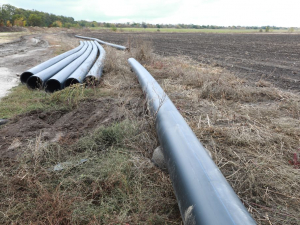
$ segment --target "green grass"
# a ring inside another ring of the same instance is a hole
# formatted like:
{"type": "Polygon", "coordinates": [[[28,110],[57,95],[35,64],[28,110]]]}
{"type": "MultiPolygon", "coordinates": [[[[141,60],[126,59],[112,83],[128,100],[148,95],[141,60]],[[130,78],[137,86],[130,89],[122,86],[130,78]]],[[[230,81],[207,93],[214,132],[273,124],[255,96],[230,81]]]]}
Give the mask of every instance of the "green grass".
{"type": "MultiPolygon", "coordinates": [[[[259,33],[259,29],[186,29],[166,28],[160,28],[159,30],[161,31],[157,31],[158,29],[156,28],[145,28],[147,29],[141,28],[117,28],[117,32],[153,32],[172,33],[221,33],[259,33]]],[[[110,30],[110,28],[102,27],[92,27],[89,29],[94,30],[110,30]]],[[[275,32],[273,33],[288,33],[287,29],[285,30],[281,29],[283,30],[274,30],[269,33],[275,32]]],[[[295,31],[294,33],[296,33],[300,32],[300,31],[296,30],[295,31]]]]}
{"type": "Polygon", "coordinates": [[[69,110],[76,106],[80,101],[86,98],[91,97],[96,97],[107,96],[108,94],[104,89],[96,88],[85,88],[79,85],[66,88],[60,91],[56,92],[52,94],[46,92],[42,90],[33,90],[29,89],[24,85],[19,85],[19,86],[12,88],[8,96],[5,97],[0,100],[0,118],[10,118],[16,115],[34,110],[41,110],[45,111],[52,110],[69,110]]]}

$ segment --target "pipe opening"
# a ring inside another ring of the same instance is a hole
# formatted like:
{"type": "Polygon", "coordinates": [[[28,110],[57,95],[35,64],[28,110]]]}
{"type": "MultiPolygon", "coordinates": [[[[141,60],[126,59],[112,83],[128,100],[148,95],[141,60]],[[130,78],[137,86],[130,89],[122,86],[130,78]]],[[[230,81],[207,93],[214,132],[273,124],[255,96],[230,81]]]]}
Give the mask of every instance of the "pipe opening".
{"type": "Polygon", "coordinates": [[[45,91],[48,92],[52,93],[56,91],[58,91],[62,89],[61,86],[60,82],[56,80],[52,79],[48,81],[47,80],[45,91]]]}
{"type": "Polygon", "coordinates": [[[77,79],[73,78],[68,78],[70,79],[67,79],[65,83],[65,87],[71,86],[71,85],[75,84],[80,83],[77,79]]]}
{"type": "Polygon", "coordinates": [[[21,82],[25,84],[29,78],[33,75],[33,73],[26,71],[27,72],[23,72],[20,77],[21,82]]]}
{"type": "Polygon", "coordinates": [[[40,78],[35,76],[31,76],[27,81],[27,87],[33,89],[41,89],[43,86],[43,82],[40,78]]]}

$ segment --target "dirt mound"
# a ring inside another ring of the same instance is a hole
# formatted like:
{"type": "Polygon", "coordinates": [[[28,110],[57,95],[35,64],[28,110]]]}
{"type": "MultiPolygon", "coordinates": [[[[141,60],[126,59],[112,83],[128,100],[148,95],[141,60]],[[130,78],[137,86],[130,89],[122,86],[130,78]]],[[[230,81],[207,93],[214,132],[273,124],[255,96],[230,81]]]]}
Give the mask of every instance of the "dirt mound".
{"type": "Polygon", "coordinates": [[[63,144],[70,144],[74,142],[79,138],[89,131],[98,126],[108,124],[122,120],[123,116],[119,114],[116,100],[109,98],[103,98],[96,100],[87,100],[79,104],[78,108],[72,111],[51,111],[47,112],[39,111],[35,111],[15,117],[10,123],[0,130],[0,141],[1,139],[0,149],[2,157],[7,158],[14,158],[19,153],[21,148],[28,145],[29,141],[35,141],[37,137],[42,141],[56,142],[57,141],[63,144]]]}
{"type": "Polygon", "coordinates": [[[19,27],[13,26],[15,27],[0,27],[0,32],[19,32],[26,31],[26,28],[19,27]]]}

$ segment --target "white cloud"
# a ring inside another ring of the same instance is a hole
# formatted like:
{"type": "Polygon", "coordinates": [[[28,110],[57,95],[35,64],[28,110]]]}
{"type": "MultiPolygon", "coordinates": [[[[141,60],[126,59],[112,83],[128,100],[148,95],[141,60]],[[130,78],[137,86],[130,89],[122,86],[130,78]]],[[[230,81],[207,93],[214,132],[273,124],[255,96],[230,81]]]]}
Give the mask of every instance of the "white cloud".
{"type": "Polygon", "coordinates": [[[46,1],[34,0],[30,1],[14,0],[1,0],[2,4],[11,4],[18,7],[29,9],[34,9],[46,12],[62,15],[71,16],[78,20],[88,18],[92,20],[110,22],[122,22],[133,21],[140,22],[145,21],[151,23],[170,23],[174,24],[179,23],[190,23],[204,25],[222,25],[226,26],[235,25],[244,25],[249,26],[254,25],[259,26],[263,25],[290,26],[300,27],[300,14],[298,13],[300,6],[299,0],[228,0],[142,0],[129,0],[125,1],[119,0],[107,0],[103,1],[89,0],[71,0],[64,1],[58,0],[46,1]]]}

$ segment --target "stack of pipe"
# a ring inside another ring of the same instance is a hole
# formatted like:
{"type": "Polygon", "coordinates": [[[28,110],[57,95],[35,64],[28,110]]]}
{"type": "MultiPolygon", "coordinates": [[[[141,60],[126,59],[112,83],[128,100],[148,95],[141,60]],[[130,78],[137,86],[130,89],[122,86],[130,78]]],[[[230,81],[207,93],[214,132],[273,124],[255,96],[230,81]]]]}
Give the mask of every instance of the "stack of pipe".
{"type": "Polygon", "coordinates": [[[104,49],[97,42],[93,41],[80,41],[80,45],[76,48],[64,53],[38,65],[28,70],[21,74],[20,79],[22,83],[26,83],[28,87],[32,89],[43,88],[48,92],[52,92],[63,89],[63,88],[75,83],[83,83],[86,76],[93,76],[98,80],[101,76],[102,72],[104,63],[105,53],[104,49]],[[97,57],[98,49],[100,53],[97,61],[94,63],[97,57]]]}
{"type": "MultiPolygon", "coordinates": [[[[67,87],[73,84],[80,83],[81,83],[87,80],[91,80],[93,81],[92,83],[96,82],[94,81],[100,79],[102,75],[104,65],[104,61],[106,53],[102,46],[99,43],[95,42],[94,41],[94,45],[96,45],[100,52],[97,60],[92,67],[88,72],[86,76],[83,75],[87,73],[85,72],[88,70],[78,69],[66,80],[65,85],[67,87]]],[[[87,69],[89,66],[89,61],[87,60],[86,59],[87,65],[82,67],[87,69]]],[[[92,59],[94,60],[96,57],[92,59]]]]}

